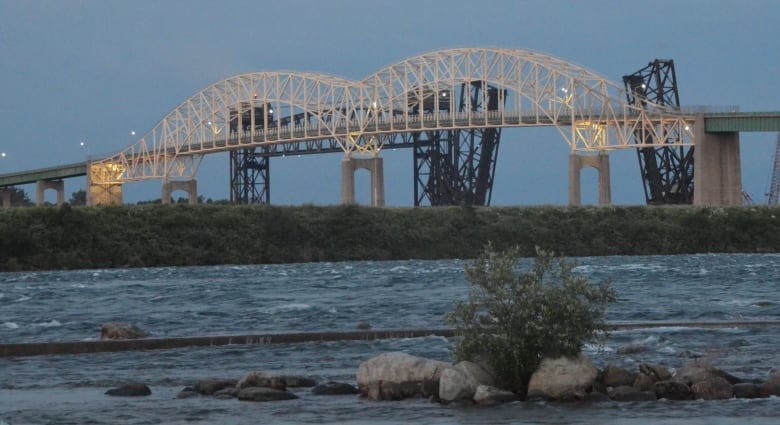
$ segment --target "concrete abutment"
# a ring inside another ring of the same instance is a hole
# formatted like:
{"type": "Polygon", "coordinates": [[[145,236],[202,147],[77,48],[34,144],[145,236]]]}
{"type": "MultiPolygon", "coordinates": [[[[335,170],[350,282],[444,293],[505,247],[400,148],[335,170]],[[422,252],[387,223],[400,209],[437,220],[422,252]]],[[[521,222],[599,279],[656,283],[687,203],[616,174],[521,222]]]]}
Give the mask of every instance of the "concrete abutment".
{"type": "Polygon", "coordinates": [[[693,205],[742,205],[742,192],[739,132],[727,132],[717,133],[705,131],[704,118],[702,114],[697,114],[695,124],[695,141],[694,162],[695,166],[694,189],[693,205]]]}

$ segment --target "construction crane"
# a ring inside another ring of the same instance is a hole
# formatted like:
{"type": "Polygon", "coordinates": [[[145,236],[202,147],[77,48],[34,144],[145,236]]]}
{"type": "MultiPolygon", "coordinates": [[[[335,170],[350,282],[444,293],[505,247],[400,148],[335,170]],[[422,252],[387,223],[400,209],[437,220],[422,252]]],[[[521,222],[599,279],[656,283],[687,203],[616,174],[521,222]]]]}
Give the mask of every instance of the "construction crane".
{"type": "Polygon", "coordinates": [[[773,167],[771,179],[770,188],[768,195],[768,205],[778,205],[778,198],[780,198],[780,133],[778,133],[776,150],[773,167]]]}

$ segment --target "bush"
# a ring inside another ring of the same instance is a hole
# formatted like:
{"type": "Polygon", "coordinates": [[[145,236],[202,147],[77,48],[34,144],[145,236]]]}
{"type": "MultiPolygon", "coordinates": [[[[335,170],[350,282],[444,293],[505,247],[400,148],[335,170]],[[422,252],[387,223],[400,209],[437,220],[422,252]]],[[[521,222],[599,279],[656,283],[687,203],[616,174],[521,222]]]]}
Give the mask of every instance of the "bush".
{"type": "Polygon", "coordinates": [[[573,356],[579,354],[586,341],[602,341],[607,335],[605,316],[607,305],[617,299],[609,281],[594,285],[587,278],[573,274],[574,263],[537,248],[535,261],[530,271],[518,274],[516,270],[521,259],[519,247],[497,253],[490,244],[484,252],[465,269],[470,286],[469,300],[456,302],[454,310],[447,318],[453,325],[458,336],[454,346],[454,355],[457,360],[472,360],[482,356],[494,370],[499,385],[524,397],[531,376],[544,357],[573,356]]]}

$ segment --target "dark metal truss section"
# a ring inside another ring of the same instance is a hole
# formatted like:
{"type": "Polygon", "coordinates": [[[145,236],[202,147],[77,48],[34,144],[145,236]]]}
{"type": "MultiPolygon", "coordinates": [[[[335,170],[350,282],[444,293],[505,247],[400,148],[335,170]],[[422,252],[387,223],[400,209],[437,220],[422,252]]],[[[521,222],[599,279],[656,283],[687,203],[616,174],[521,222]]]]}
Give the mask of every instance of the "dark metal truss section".
{"type": "Polygon", "coordinates": [[[251,149],[242,149],[230,151],[230,200],[232,203],[245,204],[270,204],[270,170],[269,168],[270,158],[267,153],[262,152],[262,148],[255,148],[251,149]]]}
{"type": "MultiPolygon", "coordinates": [[[[425,205],[426,200],[430,206],[456,205],[483,206],[490,205],[496,163],[501,132],[501,128],[477,128],[452,130],[417,132],[403,135],[404,142],[414,145],[414,200],[415,206],[425,205]]],[[[459,112],[498,110],[499,102],[506,100],[506,92],[489,85],[482,81],[474,81],[469,84],[463,83],[460,90],[459,112]]],[[[423,111],[423,113],[434,113],[435,111],[423,111]]]]}
{"type": "MultiPolygon", "coordinates": [[[[670,146],[656,148],[650,147],[638,148],[637,150],[646,199],[648,205],[672,204],[691,204],[693,200],[694,182],[694,147],[670,146]]],[[[673,60],[661,60],[657,59],[635,73],[623,77],[628,103],[646,108],[650,104],[668,106],[679,108],[680,104],[674,64],[673,60]]],[[[647,132],[643,141],[641,128],[635,133],[634,140],[636,144],[663,143],[671,142],[673,140],[657,141],[652,139],[652,132],[647,132]]],[[[676,138],[682,135],[671,132],[676,138]]]]}

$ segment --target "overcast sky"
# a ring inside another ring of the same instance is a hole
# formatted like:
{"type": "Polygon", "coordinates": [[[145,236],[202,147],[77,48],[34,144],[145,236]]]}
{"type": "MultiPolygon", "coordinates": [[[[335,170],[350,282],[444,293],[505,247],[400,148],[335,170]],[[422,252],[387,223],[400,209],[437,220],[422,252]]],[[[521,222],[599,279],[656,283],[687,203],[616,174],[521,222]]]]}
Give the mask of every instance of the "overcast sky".
{"type": "MultiPolygon", "coordinates": [[[[433,50],[455,47],[494,46],[535,50],[582,65],[622,85],[621,75],[633,73],[655,58],[675,60],[682,105],[738,105],[742,111],[780,110],[780,1],[766,0],[577,1],[353,0],[216,1],[0,0],[0,152],[0,173],[75,162],[124,148],[153,126],[181,102],[215,81],[246,72],[287,70],[331,73],[356,80],[395,62],[433,50]]],[[[568,147],[554,129],[507,129],[502,137],[493,193],[493,205],[567,204],[568,147]]],[[[336,204],[340,196],[340,154],[271,159],[271,202],[277,204],[336,204]]],[[[777,137],[771,133],[742,134],[743,185],[758,203],[765,203],[777,137]]],[[[413,204],[412,151],[383,151],[387,205],[408,206],[413,204]]],[[[613,204],[643,204],[644,196],[635,151],[621,151],[611,155],[613,204]]],[[[225,153],[207,156],[198,176],[199,192],[208,199],[229,198],[228,157],[225,153]]],[[[124,185],[125,203],[160,197],[160,181],[124,185]]],[[[583,202],[597,202],[595,169],[583,172],[583,202]]],[[[368,175],[360,172],[357,183],[357,201],[368,203],[368,175]]],[[[66,197],[85,186],[85,178],[66,180],[66,197]]],[[[33,198],[33,187],[26,188],[33,198]]]]}

